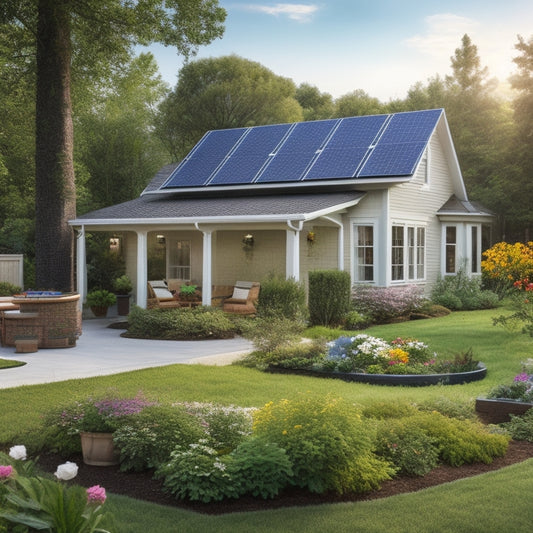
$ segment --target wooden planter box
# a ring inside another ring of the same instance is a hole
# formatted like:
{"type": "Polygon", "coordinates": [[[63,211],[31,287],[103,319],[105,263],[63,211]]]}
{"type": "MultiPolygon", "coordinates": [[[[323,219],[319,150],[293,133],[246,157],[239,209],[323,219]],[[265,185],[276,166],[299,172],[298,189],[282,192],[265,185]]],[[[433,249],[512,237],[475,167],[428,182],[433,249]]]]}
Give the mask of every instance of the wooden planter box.
{"type": "Polygon", "coordinates": [[[475,409],[477,414],[481,421],[487,424],[496,424],[504,422],[508,422],[511,420],[510,415],[517,415],[519,416],[525,414],[529,409],[533,408],[533,404],[505,399],[486,399],[478,398],[476,400],[475,409]]]}

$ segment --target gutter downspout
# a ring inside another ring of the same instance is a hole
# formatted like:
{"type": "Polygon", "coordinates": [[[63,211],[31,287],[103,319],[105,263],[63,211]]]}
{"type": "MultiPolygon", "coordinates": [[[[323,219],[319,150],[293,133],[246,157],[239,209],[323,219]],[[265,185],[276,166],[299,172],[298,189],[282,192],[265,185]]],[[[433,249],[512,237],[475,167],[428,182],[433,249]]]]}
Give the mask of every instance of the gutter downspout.
{"type": "Polygon", "coordinates": [[[79,301],[79,308],[81,312],[83,309],[83,304],[86,298],[87,288],[87,279],[86,256],[86,242],[85,237],[86,237],[84,224],[83,224],[77,232],[76,245],[76,266],[77,290],[80,296],[79,301]]]}

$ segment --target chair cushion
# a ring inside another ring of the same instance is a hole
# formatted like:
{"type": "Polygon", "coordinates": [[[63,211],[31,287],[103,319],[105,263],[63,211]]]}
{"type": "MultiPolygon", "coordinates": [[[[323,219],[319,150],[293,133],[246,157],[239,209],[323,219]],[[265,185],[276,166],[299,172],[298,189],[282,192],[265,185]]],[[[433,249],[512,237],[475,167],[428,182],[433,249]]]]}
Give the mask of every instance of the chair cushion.
{"type": "Polygon", "coordinates": [[[168,289],[164,288],[154,287],[153,289],[156,296],[159,300],[171,300],[173,299],[173,295],[168,289]]]}
{"type": "Polygon", "coordinates": [[[248,296],[249,292],[249,289],[245,288],[238,287],[236,286],[233,291],[232,298],[233,299],[241,299],[246,300],[248,296]]]}

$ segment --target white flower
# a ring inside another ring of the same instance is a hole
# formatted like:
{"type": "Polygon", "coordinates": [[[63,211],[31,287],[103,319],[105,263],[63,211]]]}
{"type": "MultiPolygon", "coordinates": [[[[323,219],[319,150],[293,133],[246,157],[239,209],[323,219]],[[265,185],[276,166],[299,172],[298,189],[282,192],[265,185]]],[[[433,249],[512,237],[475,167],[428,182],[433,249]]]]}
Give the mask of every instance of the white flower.
{"type": "Polygon", "coordinates": [[[9,456],[16,460],[26,460],[27,456],[27,452],[25,446],[23,445],[17,445],[10,448],[9,456]]]}
{"type": "Polygon", "coordinates": [[[56,471],[54,475],[60,480],[66,481],[72,479],[77,476],[78,471],[78,467],[76,463],[71,462],[67,461],[66,463],[58,466],[56,471]]]}

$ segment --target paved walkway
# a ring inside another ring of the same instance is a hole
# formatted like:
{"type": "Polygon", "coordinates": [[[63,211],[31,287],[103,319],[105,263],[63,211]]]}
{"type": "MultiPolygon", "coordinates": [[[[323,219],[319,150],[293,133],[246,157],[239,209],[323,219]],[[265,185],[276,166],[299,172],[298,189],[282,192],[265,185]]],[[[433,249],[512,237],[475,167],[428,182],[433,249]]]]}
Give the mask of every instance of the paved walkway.
{"type": "Polygon", "coordinates": [[[0,347],[0,358],[27,362],[24,366],[0,370],[0,389],[19,386],[112,374],[145,368],[175,364],[191,364],[196,363],[214,365],[228,364],[251,350],[252,346],[250,342],[240,337],[224,340],[188,341],[174,341],[131,339],[121,337],[122,329],[113,329],[107,327],[113,319],[85,319],[83,323],[83,333],[78,340],[75,347],[58,349],[41,349],[33,353],[15,353],[15,347],[0,347]]]}

